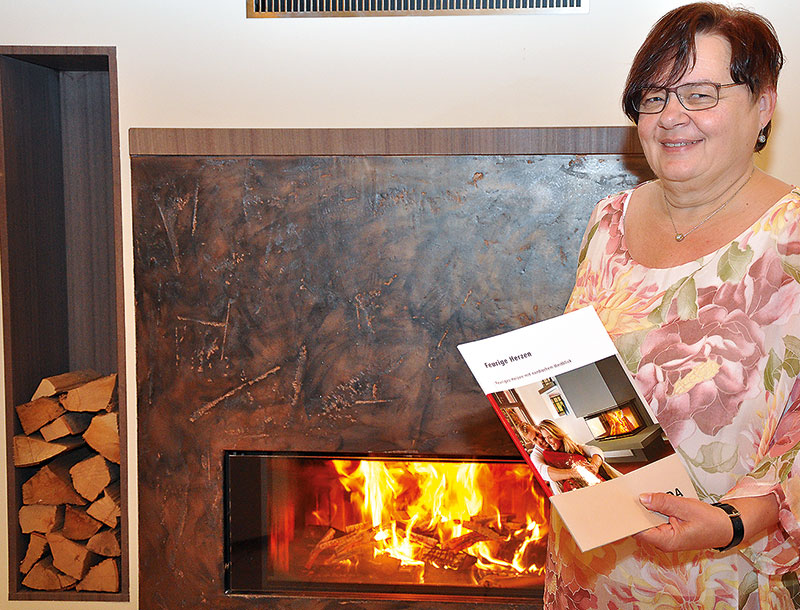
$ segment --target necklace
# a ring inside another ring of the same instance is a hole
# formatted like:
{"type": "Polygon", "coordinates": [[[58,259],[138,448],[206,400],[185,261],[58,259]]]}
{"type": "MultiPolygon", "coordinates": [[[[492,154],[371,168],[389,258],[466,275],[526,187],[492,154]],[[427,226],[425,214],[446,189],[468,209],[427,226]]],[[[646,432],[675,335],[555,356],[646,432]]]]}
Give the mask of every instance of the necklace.
{"type": "Polygon", "coordinates": [[[671,213],[671,205],[668,200],[662,184],[662,194],[666,209],[675,233],[674,237],[677,242],[681,242],[690,234],[704,224],[729,204],[750,180],[755,170],[755,166],[751,171],[748,177],[736,190],[733,195],[698,223],[687,231],[683,232],[678,231],[671,213]]]}

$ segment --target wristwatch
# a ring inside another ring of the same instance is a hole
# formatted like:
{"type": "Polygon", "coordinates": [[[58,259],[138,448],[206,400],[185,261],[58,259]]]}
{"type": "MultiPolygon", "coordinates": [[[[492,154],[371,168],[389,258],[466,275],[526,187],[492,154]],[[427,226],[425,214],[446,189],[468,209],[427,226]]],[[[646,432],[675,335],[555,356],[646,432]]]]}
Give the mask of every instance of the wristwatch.
{"type": "Polygon", "coordinates": [[[714,503],[711,505],[721,509],[726,512],[730,519],[733,529],[733,535],[730,543],[723,547],[719,547],[714,549],[721,552],[726,551],[739,545],[742,541],[744,537],[744,525],[739,511],[732,505],[723,502],[721,503],[714,503]]]}

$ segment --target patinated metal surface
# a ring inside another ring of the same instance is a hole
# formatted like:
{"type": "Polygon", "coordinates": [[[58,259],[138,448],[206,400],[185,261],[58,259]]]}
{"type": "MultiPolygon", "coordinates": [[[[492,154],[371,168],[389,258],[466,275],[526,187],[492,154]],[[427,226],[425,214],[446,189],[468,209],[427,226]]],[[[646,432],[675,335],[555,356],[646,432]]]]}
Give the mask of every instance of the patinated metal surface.
{"type": "MultiPolygon", "coordinates": [[[[389,451],[511,456],[516,452],[458,354],[457,344],[559,314],[571,289],[580,241],[593,204],[603,196],[639,182],[647,173],[640,158],[601,156],[418,157],[135,158],[133,162],[136,294],[140,517],[140,596],[143,608],[214,607],[325,608],[331,600],[259,600],[224,597],[222,546],[222,452],[226,449],[333,451],[389,451]]],[[[368,607],[401,608],[410,602],[372,602],[368,607]]]]}

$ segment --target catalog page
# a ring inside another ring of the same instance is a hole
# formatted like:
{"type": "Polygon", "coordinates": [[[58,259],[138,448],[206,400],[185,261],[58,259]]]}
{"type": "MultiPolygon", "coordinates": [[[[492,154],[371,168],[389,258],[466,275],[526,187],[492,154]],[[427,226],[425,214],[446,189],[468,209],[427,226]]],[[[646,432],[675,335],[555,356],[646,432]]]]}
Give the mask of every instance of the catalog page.
{"type": "Polygon", "coordinates": [[[594,309],[589,307],[499,335],[460,345],[459,349],[480,386],[523,456],[535,471],[542,486],[583,552],[665,522],[664,516],[644,509],[637,497],[642,493],[655,491],[696,498],[696,492],[680,460],[665,437],[653,413],[637,389],[594,309]]]}

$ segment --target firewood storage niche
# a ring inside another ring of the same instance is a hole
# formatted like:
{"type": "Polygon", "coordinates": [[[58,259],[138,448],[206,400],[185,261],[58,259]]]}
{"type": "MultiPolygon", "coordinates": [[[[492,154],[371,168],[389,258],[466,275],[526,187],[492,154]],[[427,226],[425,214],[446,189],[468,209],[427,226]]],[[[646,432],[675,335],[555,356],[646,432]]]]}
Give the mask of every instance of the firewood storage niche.
{"type": "Polygon", "coordinates": [[[0,46],[0,274],[2,282],[7,461],[9,599],[44,602],[49,600],[122,602],[130,599],[128,555],[125,345],[122,268],[121,185],[116,53],[113,47],[0,46]],[[96,410],[86,410],[74,398],[91,394],[101,397],[96,410]],[[71,382],[51,384],[47,392],[41,393],[43,380],[72,378],[71,382]],[[77,491],[72,473],[92,484],[77,491]],[[93,484],[103,480],[102,494],[93,484]],[[108,443],[95,442],[103,435],[108,443]]]}
{"type": "MultiPolygon", "coordinates": [[[[380,573],[403,562],[381,558],[365,589],[351,586],[356,577],[347,572],[346,586],[307,582],[302,573],[280,574],[281,583],[243,580],[226,574],[226,563],[267,529],[275,542],[288,531],[304,549],[301,569],[331,560],[329,547],[357,542],[349,528],[379,527],[348,503],[340,481],[331,484],[332,460],[384,460],[428,458],[450,464],[460,455],[465,463],[518,462],[518,454],[457,352],[456,344],[556,315],[563,310],[573,281],[580,241],[592,206],[600,197],[641,181],[648,174],[632,128],[550,129],[177,130],[137,129],[131,132],[136,300],[140,518],[140,601],[144,608],[209,605],[218,608],[257,608],[269,595],[271,607],[326,608],[334,596],[342,606],[370,597],[370,608],[468,606],[480,600],[516,608],[539,608],[537,581],[497,593],[491,587],[455,584],[440,565],[427,570],[447,575],[428,588],[409,577],[420,567],[403,566],[402,582],[380,573]],[[225,495],[226,460],[255,454],[253,470],[288,453],[303,456],[299,461],[284,459],[273,477],[281,492],[245,492],[242,500],[253,518],[227,532],[239,547],[225,556],[226,499],[236,502],[236,492],[225,495]],[[265,495],[289,500],[290,509],[261,506],[265,495]],[[333,491],[310,492],[305,484],[321,480],[333,491]],[[307,515],[317,509],[337,512],[314,520],[307,515]],[[313,527],[308,532],[294,532],[300,521],[313,527]]],[[[524,509],[502,500],[506,524],[484,521],[490,514],[474,513],[474,527],[504,531],[517,523],[524,509]]],[[[254,567],[272,552],[283,567],[301,560],[282,556],[290,546],[282,542],[255,552],[254,567]]],[[[396,534],[433,537],[431,528],[402,524],[394,515],[396,534]]],[[[457,531],[428,544],[432,548],[471,532],[460,515],[457,531]]],[[[542,563],[543,537],[527,559],[542,563]]],[[[473,576],[477,558],[462,558],[473,576]]]]}

